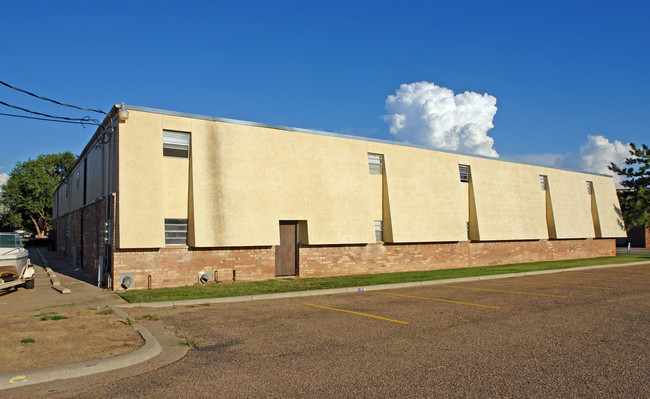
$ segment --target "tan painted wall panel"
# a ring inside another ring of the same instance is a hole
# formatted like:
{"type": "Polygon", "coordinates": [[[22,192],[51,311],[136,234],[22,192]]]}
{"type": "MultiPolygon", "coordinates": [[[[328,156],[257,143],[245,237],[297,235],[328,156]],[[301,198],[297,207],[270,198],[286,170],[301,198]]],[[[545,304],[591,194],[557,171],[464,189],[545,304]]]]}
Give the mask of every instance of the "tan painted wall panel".
{"type": "Polygon", "coordinates": [[[189,160],[186,158],[163,157],[164,179],[164,218],[180,218],[184,219],[188,218],[189,175],[189,160]]]}
{"type": "MultiPolygon", "coordinates": [[[[373,221],[381,214],[386,223],[389,213],[390,233],[394,242],[462,241],[467,239],[466,226],[469,216],[469,184],[459,182],[458,163],[471,165],[478,231],[481,240],[542,239],[547,238],[545,197],[539,186],[539,174],[548,175],[559,238],[581,238],[594,236],[585,180],[593,180],[597,191],[606,193],[598,201],[612,202],[613,188],[600,188],[600,179],[596,176],[408,147],[281,130],[133,111],[128,121],[120,124],[119,159],[120,248],[164,247],[164,217],[181,217],[183,208],[189,210],[189,245],[200,247],[279,245],[279,220],[308,220],[308,244],[370,243],[375,241],[373,221]],[[162,128],[191,132],[191,157],[186,167],[174,166],[162,157],[162,128]],[[381,175],[369,176],[367,152],[383,154],[385,163],[383,198],[379,200],[381,175]],[[585,194],[583,203],[575,203],[579,191],[585,194]],[[187,183],[173,184],[187,176],[187,183]]],[[[604,233],[612,234],[614,220],[599,204],[599,215],[604,233]]]]}
{"type": "Polygon", "coordinates": [[[192,187],[195,246],[279,245],[279,220],[308,220],[309,244],[366,243],[375,242],[371,190],[368,177],[367,155],[364,142],[264,128],[194,120],[192,128],[192,187]],[[205,224],[197,221],[211,221],[205,224]]]}
{"type": "Polygon", "coordinates": [[[479,238],[483,241],[500,240],[533,239],[548,239],[548,233],[546,222],[546,206],[544,197],[540,195],[540,191],[538,167],[531,166],[480,158],[472,158],[470,162],[471,170],[471,180],[476,206],[476,214],[479,238]]]}
{"type": "Polygon", "coordinates": [[[385,145],[384,151],[387,188],[389,200],[393,242],[417,242],[458,241],[467,240],[466,228],[468,201],[467,190],[458,179],[458,157],[454,154],[430,151],[415,148],[385,145]]]}
{"type": "Polygon", "coordinates": [[[102,157],[103,148],[94,148],[93,150],[89,151],[86,158],[87,168],[87,185],[86,189],[87,203],[90,203],[103,195],[102,157]]]}
{"type": "Polygon", "coordinates": [[[119,248],[155,248],[164,246],[164,205],[162,139],[162,115],[143,112],[131,111],[128,121],[120,125],[119,152],[119,181],[118,200],[120,209],[118,214],[119,226],[119,248]]]}
{"type": "Polygon", "coordinates": [[[626,232],[619,202],[616,192],[613,178],[596,176],[589,176],[593,182],[595,196],[597,205],[602,237],[605,238],[626,237],[626,232]]]}
{"type": "Polygon", "coordinates": [[[592,180],[597,176],[580,173],[544,168],[545,173],[548,177],[549,187],[557,237],[558,239],[579,238],[594,238],[595,234],[591,210],[591,197],[587,192],[586,180],[592,180]]]}
{"type": "Polygon", "coordinates": [[[369,184],[371,188],[371,198],[373,206],[373,220],[383,220],[383,175],[369,174],[369,184]]]}
{"type": "Polygon", "coordinates": [[[78,163],[76,167],[72,172],[69,177],[69,210],[74,211],[79,209],[83,206],[84,182],[84,166],[85,160],[83,160],[78,163]]]}

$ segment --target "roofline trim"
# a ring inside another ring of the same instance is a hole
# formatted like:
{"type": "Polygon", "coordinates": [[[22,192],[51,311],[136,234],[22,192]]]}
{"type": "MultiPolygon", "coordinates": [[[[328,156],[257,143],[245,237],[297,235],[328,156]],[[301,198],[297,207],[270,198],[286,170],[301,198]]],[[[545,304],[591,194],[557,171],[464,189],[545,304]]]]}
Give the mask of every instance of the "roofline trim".
{"type": "Polygon", "coordinates": [[[524,162],[519,162],[482,155],[465,153],[456,151],[435,148],[404,142],[400,142],[362,136],[357,136],[330,132],[317,130],[291,127],[263,123],[195,114],[131,105],[125,105],[128,110],[152,113],[196,119],[249,126],[266,128],[310,134],[314,134],[333,137],[365,141],[423,149],[433,151],[480,158],[509,163],[526,165],[586,174],[613,178],[613,175],[590,172],[558,167],[547,166],[524,162]]]}

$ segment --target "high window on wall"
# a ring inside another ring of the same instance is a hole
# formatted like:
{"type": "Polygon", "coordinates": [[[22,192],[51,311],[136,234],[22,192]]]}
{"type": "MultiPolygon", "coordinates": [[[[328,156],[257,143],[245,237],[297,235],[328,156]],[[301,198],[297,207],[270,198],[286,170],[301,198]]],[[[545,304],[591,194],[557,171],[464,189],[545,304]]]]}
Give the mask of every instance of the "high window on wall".
{"type": "Polygon", "coordinates": [[[462,182],[469,182],[470,178],[470,167],[469,165],[465,165],[459,164],[459,168],[460,180],[462,182]]]}
{"type": "Polygon", "coordinates": [[[368,153],[368,158],[369,170],[370,174],[379,174],[381,175],[383,171],[383,155],[379,154],[368,153]]]}
{"type": "Polygon", "coordinates": [[[383,241],[383,222],[380,220],[376,220],[375,222],[374,220],[375,233],[376,237],[376,241],[379,242],[383,241]]]}
{"type": "Polygon", "coordinates": [[[540,185],[541,190],[546,190],[548,185],[547,178],[547,176],[543,175],[539,175],[539,179],[540,185]]]}
{"type": "Polygon", "coordinates": [[[587,191],[588,195],[592,195],[593,193],[593,183],[591,181],[587,181],[587,191]]]}
{"type": "Polygon", "coordinates": [[[172,131],[168,130],[163,130],[163,155],[171,157],[187,158],[189,157],[190,139],[190,134],[185,132],[172,131]]]}
{"type": "Polygon", "coordinates": [[[165,218],[165,245],[187,245],[187,229],[188,219],[181,219],[165,218]]]}

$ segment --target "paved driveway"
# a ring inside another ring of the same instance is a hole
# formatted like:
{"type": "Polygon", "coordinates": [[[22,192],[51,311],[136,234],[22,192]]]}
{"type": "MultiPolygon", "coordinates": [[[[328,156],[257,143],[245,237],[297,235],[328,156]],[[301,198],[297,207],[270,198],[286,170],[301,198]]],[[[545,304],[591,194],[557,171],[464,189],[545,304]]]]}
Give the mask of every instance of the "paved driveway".
{"type": "Polygon", "coordinates": [[[650,265],[572,272],[440,286],[317,297],[235,303],[179,309],[145,309],[140,312],[162,316],[165,324],[200,344],[184,358],[171,365],[133,377],[56,394],[56,397],[85,398],[108,397],[124,398],[235,397],[547,397],[650,397],[650,265]]]}

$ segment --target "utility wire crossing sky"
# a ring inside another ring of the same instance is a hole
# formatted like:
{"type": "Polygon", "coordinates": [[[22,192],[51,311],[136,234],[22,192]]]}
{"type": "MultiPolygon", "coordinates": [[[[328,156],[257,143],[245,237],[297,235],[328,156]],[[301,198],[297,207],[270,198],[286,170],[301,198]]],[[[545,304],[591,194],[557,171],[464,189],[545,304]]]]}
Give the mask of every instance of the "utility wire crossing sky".
{"type": "Polygon", "coordinates": [[[96,113],[122,102],[154,108],[385,139],[523,162],[608,174],[609,162],[623,163],[629,142],[647,143],[650,76],[647,71],[650,3],[643,1],[550,1],[532,3],[516,1],[490,2],[385,1],[272,2],[241,1],[236,3],[149,1],[136,2],[109,16],[110,23],[99,23],[97,17],[107,14],[105,4],[66,0],[59,2],[5,2],[0,8],[0,31],[7,40],[2,43],[3,62],[0,68],[0,80],[24,92],[0,85],[0,183],[17,163],[41,154],[65,151],[80,152],[96,129],[92,124],[104,117],[96,113]],[[80,109],[62,106],[55,102],[77,105],[80,109]],[[56,123],[26,117],[62,121],[56,123]]]}

